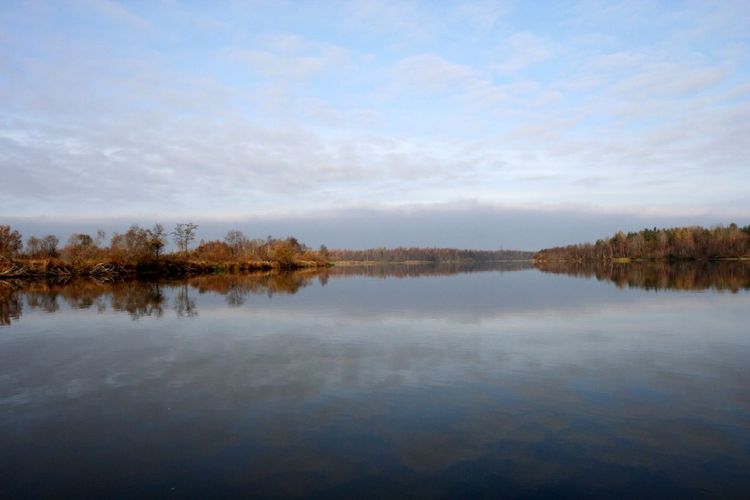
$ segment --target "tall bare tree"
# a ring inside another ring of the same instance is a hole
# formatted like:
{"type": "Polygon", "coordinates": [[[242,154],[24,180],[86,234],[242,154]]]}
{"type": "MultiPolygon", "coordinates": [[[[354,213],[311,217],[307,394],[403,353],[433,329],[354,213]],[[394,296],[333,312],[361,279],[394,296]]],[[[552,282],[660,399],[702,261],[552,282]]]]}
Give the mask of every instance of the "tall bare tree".
{"type": "Polygon", "coordinates": [[[160,224],[156,223],[150,231],[150,239],[149,244],[154,258],[157,259],[159,258],[161,252],[166,244],[166,233],[164,227],[160,224]]]}
{"type": "Polygon", "coordinates": [[[177,247],[182,253],[187,254],[190,243],[195,240],[197,230],[199,226],[192,223],[178,223],[171,234],[177,247]]]}
{"type": "Polygon", "coordinates": [[[26,252],[30,257],[37,258],[53,258],[58,256],[57,246],[59,242],[58,238],[53,235],[48,235],[43,238],[38,238],[33,236],[28,238],[26,245],[26,252]]]}
{"type": "Polygon", "coordinates": [[[241,231],[237,230],[230,230],[227,234],[224,239],[231,249],[232,255],[233,257],[237,257],[243,253],[248,241],[246,237],[241,231]]]}
{"type": "Polygon", "coordinates": [[[0,256],[13,257],[22,249],[22,238],[20,233],[16,230],[11,230],[10,225],[0,225],[0,256]]]}

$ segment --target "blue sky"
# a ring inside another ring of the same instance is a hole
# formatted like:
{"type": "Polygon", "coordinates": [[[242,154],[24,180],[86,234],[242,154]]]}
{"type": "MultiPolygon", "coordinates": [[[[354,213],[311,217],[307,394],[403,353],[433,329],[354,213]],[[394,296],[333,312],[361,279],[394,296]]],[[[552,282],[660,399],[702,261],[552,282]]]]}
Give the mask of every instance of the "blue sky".
{"type": "Polygon", "coordinates": [[[440,244],[518,247],[564,242],[529,237],[526,230],[570,224],[572,242],[654,223],[750,223],[750,4],[746,2],[382,2],[208,2],[83,0],[79,1],[2,2],[0,19],[0,217],[33,229],[49,223],[88,219],[148,221],[200,220],[206,228],[279,226],[298,233],[312,220],[332,221],[323,232],[346,246],[363,246],[363,237],[341,238],[369,219],[388,221],[377,244],[440,244]],[[495,225],[477,225],[474,239],[461,228],[489,214],[513,219],[502,237],[490,238],[495,225]],[[437,237],[421,228],[439,223],[464,216],[437,237]],[[571,223],[611,216],[611,231],[602,224],[571,223]]]}

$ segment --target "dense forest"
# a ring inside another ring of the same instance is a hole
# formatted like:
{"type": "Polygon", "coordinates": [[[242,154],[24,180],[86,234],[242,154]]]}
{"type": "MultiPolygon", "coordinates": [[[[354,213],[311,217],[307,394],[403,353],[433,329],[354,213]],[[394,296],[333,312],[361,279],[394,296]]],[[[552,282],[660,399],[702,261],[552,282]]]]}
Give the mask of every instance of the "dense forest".
{"type": "Polygon", "coordinates": [[[169,233],[158,223],[151,228],[143,228],[136,224],[132,225],[123,233],[114,233],[107,245],[105,232],[99,231],[94,235],[82,233],[73,234],[61,248],[57,236],[29,237],[24,245],[22,234],[7,225],[0,225],[0,277],[11,277],[45,275],[88,275],[97,276],[137,274],[180,275],[198,274],[208,272],[231,272],[270,269],[288,269],[327,266],[329,259],[325,246],[316,251],[301,243],[295,238],[275,239],[270,236],[264,239],[249,239],[239,230],[229,231],[223,240],[201,241],[192,249],[199,227],[191,223],[179,223],[169,233]],[[171,238],[175,251],[164,252],[171,238]]]}
{"type": "Polygon", "coordinates": [[[544,249],[534,254],[534,260],[542,262],[563,261],[575,261],[580,262],[593,261],[632,260],[709,260],[750,258],[750,226],[740,227],[733,223],[728,226],[717,226],[710,229],[696,226],[664,229],[653,228],[625,234],[621,230],[610,239],[599,240],[593,244],[589,243],[544,249]]]}
{"type": "Polygon", "coordinates": [[[379,248],[363,250],[331,249],[329,253],[331,260],[335,262],[365,262],[392,263],[415,262],[446,263],[473,263],[521,260],[531,260],[533,252],[510,250],[493,250],[495,251],[443,248],[397,247],[399,248],[379,248]]]}

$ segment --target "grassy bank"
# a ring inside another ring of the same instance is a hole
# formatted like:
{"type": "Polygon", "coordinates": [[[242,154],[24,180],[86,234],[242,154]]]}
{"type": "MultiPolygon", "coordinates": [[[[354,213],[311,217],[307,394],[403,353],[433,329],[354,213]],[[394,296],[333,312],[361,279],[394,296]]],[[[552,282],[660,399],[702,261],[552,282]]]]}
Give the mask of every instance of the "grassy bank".
{"type": "Polygon", "coordinates": [[[58,259],[1,259],[0,264],[0,278],[79,277],[179,277],[206,274],[241,273],[276,270],[288,270],[326,267],[332,265],[328,262],[320,260],[293,260],[281,262],[273,260],[219,261],[184,259],[175,259],[153,260],[132,263],[123,263],[111,261],[91,261],[68,263],[58,259]]]}

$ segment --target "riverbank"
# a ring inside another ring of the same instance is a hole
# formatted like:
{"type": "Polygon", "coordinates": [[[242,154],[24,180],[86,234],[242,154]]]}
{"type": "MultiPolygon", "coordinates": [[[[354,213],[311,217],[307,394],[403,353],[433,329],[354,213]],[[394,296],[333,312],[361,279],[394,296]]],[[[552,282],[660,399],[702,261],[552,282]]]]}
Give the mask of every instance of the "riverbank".
{"type": "Polygon", "coordinates": [[[277,270],[290,270],[331,267],[331,263],[327,261],[299,260],[284,262],[270,260],[237,262],[169,259],[130,263],[122,263],[107,261],[95,262],[67,263],[54,259],[33,260],[29,259],[0,259],[0,278],[82,277],[104,278],[137,277],[167,278],[193,276],[204,274],[233,274],[277,270]]]}

